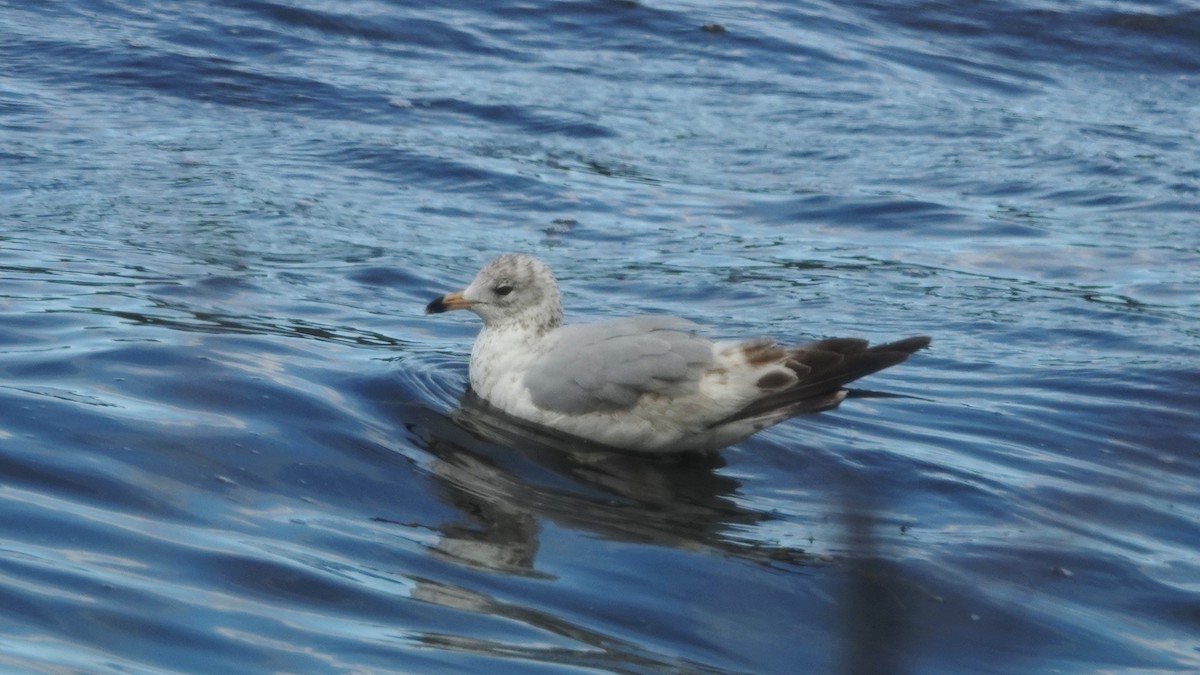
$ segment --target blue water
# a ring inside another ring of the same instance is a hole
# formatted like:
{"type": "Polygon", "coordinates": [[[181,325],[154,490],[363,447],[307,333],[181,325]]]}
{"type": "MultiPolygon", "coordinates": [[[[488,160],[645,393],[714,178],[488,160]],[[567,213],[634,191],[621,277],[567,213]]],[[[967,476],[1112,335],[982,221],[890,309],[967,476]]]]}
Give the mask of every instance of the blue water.
{"type": "Polygon", "coordinates": [[[1191,2],[632,2],[619,0],[488,2],[83,0],[0,3],[0,672],[52,673],[280,672],[963,673],[1200,671],[1200,14],[1191,2]],[[662,461],[585,454],[460,412],[475,319],[421,314],[430,298],[463,287],[486,259],[515,249],[537,253],[560,274],[570,320],[669,311],[711,326],[715,336],[934,336],[934,348],[861,383],[864,392],[833,412],[790,421],[712,457],[662,461]]]}

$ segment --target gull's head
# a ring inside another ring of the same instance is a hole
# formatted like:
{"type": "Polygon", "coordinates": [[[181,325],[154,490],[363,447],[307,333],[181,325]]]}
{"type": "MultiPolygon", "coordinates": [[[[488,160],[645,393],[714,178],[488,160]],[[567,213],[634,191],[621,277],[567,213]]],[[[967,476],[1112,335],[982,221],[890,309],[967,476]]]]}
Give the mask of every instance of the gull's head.
{"type": "Polygon", "coordinates": [[[483,268],[467,288],[460,292],[450,293],[429,303],[426,308],[426,314],[439,313],[456,309],[468,309],[481,317],[486,326],[497,326],[511,323],[524,326],[532,330],[545,330],[556,327],[562,323],[562,311],[560,295],[554,276],[546,265],[536,258],[523,254],[509,254],[494,259],[483,268]]]}

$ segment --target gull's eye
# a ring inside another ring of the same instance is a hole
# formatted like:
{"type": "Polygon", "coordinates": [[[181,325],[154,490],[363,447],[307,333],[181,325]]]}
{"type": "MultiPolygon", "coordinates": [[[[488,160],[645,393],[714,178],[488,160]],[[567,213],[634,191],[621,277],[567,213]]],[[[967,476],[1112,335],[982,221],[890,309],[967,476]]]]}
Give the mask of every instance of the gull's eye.
{"type": "Polygon", "coordinates": [[[502,284],[494,287],[493,292],[497,295],[502,297],[510,294],[513,290],[513,286],[508,284],[502,284]]]}

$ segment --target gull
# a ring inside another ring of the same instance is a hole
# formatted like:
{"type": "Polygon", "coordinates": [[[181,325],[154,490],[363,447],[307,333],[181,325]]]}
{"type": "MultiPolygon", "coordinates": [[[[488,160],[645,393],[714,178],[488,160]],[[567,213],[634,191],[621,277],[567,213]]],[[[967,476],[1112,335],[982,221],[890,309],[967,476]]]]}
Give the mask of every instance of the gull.
{"type": "Polygon", "coordinates": [[[473,344],[469,366],[470,385],[475,394],[505,414],[611,448],[641,453],[707,452],[721,449],[798,414],[824,411],[837,407],[847,395],[845,384],[906,360],[912,353],[931,344],[930,337],[917,336],[875,346],[858,337],[825,339],[797,346],[782,346],[769,337],[715,342],[701,335],[701,326],[682,318],[662,315],[642,315],[584,324],[564,325],[561,293],[548,265],[528,254],[507,254],[490,261],[463,291],[449,293],[427,304],[427,315],[465,308],[483,319],[483,327],[473,344]]]}

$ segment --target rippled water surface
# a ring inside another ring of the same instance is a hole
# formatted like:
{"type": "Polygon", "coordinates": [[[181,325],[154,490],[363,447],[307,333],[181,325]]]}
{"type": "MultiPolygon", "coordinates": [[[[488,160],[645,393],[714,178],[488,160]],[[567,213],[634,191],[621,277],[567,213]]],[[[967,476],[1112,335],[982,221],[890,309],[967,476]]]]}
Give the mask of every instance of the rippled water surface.
{"type": "Polygon", "coordinates": [[[0,4],[0,603],[0,671],[49,673],[274,672],[972,673],[1200,671],[1200,13],[1192,3],[1076,2],[485,2],[84,0],[0,4]],[[571,320],[665,310],[710,325],[714,336],[934,336],[933,348],[869,380],[838,410],[785,423],[714,456],[653,460],[583,451],[516,427],[463,398],[474,317],[422,315],[431,297],[463,287],[486,259],[514,249],[537,253],[559,273],[571,320]]]}

